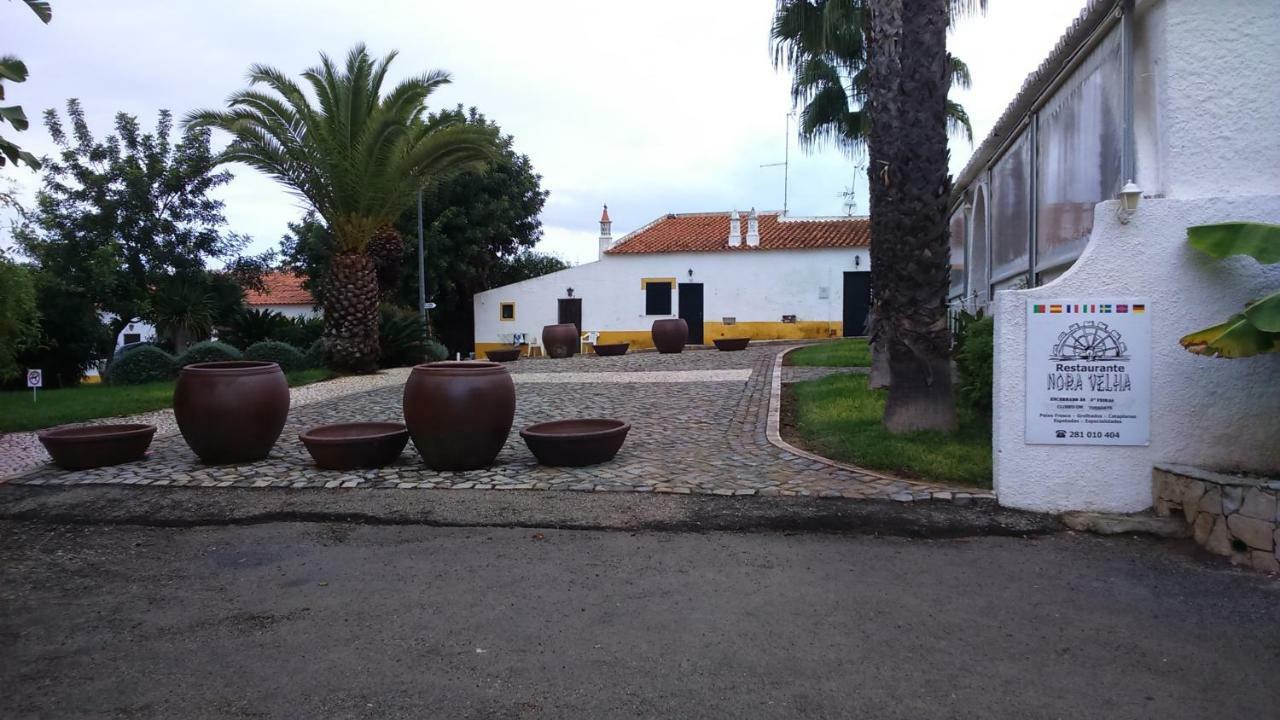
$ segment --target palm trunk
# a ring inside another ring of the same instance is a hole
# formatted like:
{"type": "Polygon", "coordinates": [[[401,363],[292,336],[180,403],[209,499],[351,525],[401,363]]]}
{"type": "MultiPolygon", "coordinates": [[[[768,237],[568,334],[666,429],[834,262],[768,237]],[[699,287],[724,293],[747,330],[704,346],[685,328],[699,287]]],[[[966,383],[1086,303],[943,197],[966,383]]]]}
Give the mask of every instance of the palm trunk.
{"type": "Polygon", "coordinates": [[[924,430],[953,431],[956,425],[945,298],[950,280],[946,212],[951,187],[948,169],[946,94],[949,86],[949,63],[946,51],[948,0],[902,0],[903,11],[899,117],[902,130],[899,183],[894,214],[901,234],[888,261],[893,306],[889,356],[891,378],[884,419],[886,429],[897,433],[924,430]]]}
{"type": "Polygon", "coordinates": [[[872,75],[871,153],[872,163],[872,264],[878,339],[887,349],[890,380],[884,420],[887,430],[897,433],[925,430],[954,431],[956,422],[952,391],[945,300],[949,273],[945,212],[951,186],[947,172],[946,97],[949,79],[946,54],[947,0],[873,0],[873,53],[869,65],[872,75]]]}
{"type": "Polygon", "coordinates": [[[890,250],[897,232],[892,215],[894,179],[897,169],[893,159],[898,152],[897,99],[901,34],[901,0],[875,0],[871,5],[871,26],[868,35],[867,67],[869,79],[868,110],[869,122],[867,141],[870,162],[868,166],[869,212],[871,229],[870,270],[872,305],[868,320],[868,331],[872,356],[872,367],[868,382],[871,388],[884,388],[890,385],[889,342],[891,323],[888,316],[889,306],[881,302],[889,290],[886,273],[889,267],[886,253],[890,250]]]}
{"type": "Polygon", "coordinates": [[[342,252],[332,256],[325,297],[325,320],[330,352],[334,368],[356,372],[372,372],[376,369],[379,352],[378,325],[378,283],[373,261],[363,252],[342,252]]]}

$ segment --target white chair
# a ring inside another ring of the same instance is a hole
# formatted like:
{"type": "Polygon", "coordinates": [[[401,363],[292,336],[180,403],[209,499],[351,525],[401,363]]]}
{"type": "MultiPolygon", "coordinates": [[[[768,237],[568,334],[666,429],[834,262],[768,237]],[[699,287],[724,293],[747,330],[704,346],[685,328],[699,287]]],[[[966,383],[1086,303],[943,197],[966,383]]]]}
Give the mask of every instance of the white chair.
{"type": "Polygon", "coordinates": [[[593,345],[599,340],[599,332],[591,331],[583,334],[580,340],[580,352],[585,354],[588,344],[593,345]]]}
{"type": "Polygon", "coordinates": [[[529,333],[524,335],[527,339],[527,343],[529,348],[528,357],[534,357],[536,350],[537,356],[543,357],[543,352],[539,336],[535,334],[529,333]]]}

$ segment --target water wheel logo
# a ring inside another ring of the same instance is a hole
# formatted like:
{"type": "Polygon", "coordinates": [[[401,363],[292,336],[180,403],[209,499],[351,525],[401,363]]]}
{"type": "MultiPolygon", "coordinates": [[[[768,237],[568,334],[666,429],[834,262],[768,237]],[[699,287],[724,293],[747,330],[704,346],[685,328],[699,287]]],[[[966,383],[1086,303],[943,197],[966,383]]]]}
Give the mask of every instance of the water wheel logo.
{"type": "Polygon", "coordinates": [[[1105,322],[1091,321],[1080,323],[1072,323],[1066,330],[1059,334],[1051,355],[1052,360],[1077,360],[1092,361],[1115,360],[1128,360],[1127,349],[1120,333],[1112,329],[1105,322]]]}

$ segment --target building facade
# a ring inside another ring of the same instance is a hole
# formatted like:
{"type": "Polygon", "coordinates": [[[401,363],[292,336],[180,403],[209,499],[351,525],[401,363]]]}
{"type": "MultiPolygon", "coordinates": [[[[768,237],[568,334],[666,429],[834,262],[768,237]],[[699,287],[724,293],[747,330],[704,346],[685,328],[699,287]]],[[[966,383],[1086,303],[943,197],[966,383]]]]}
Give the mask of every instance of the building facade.
{"type": "Polygon", "coordinates": [[[476,353],[530,343],[546,325],[571,322],[603,343],[630,342],[633,349],[651,348],[650,328],[656,319],[683,317],[690,325],[690,344],[709,344],[716,338],[793,339],[863,335],[869,303],[869,228],[866,218],[787,218],[778,213],[711,212],[664,216],[614,242],[606,206],[600,221],[600,253],[598,261],[476,294],[474,298],[476,353]]]}
{"type": "Polygon", "coordinates": [[[313,297],[303,286],[303,277],[285,272],[272,272],[263,276],[263,291],[250,290],[246,294],[245,303],[252,309],[278,312],[288,317],[298,317],[305,318],[318,316],[322,314],[313,297]]]}

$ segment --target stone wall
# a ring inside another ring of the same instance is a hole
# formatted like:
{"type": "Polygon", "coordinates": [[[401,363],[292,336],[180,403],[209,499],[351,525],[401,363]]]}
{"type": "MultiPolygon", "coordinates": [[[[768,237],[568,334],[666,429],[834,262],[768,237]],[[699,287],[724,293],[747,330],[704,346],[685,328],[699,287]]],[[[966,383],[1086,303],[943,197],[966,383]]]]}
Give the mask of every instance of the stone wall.
{"type": "Polygon", "coordinates": [[[1156,465],[1152,473],[1154,505],[1156,513],[1165,517],[1179,512],[1192,527],[1196,541],[1211,552],[1231,558],[1233,564],[1248,565],[1265,572],[1280,574],[1280,480],[1220,474],[1184,465],[1156,465]]]}

